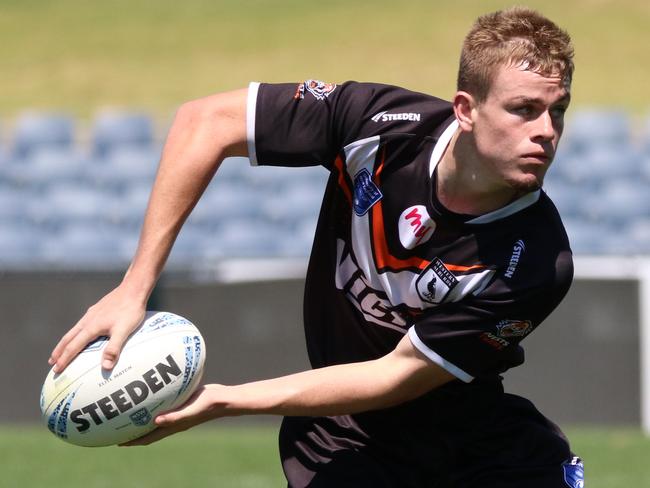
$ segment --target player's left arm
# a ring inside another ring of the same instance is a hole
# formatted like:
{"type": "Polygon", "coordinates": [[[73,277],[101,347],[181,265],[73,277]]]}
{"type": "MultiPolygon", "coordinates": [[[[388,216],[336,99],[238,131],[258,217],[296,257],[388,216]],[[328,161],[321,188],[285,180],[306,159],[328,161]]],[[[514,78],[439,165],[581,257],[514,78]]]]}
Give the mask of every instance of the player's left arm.
{"type": "Polygon", "coordinates": [[[349,414],[392,407],[416,398],[455,379],[453,375],[430,360],[414,347],[406,335],[392,352],[376,360],[338,365],[306,371],[282,377],[232,386],[209,384],[200,388],[185,405],[174,411],[158,416],[155,421],[159,428],[146,436],[131,442],[127,445],[145,445],[209,420],[222,417],[258,414],[272,414],[288,416],[325,416],[349,414]]]}

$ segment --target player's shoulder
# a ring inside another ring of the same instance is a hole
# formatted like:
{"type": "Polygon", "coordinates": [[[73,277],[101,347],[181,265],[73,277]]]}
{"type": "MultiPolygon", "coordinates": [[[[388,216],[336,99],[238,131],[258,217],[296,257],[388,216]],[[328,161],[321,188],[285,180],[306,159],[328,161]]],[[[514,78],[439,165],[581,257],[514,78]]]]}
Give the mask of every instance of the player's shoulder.
{"type": "Polygon", "coordinates": [[[400,86],[375,82],[347,81],[341,84],[341,92],[356,101],[365,105],[369,110],[384,109],[376,113],[373,122],[410,121],[421,121],[423,114],[418,112],[427,111],[425,112],[449,111],[452,107],[450,102],[432,95],[413,90],[400,86]],[[404,112],[405,108],[412,112],[404,112]]]}
{"type": "Polygon", "coordinates": [[[437,128],[453,115],[453,108],[450,102],[432,95],[420,92],[399,86],[374,82],[347,81],[341,85],[340,103],[346,105],[348,109],[337,112],[344,115],[353,115],[359,122],[359,136],[364,137],[388,134],[405,134],[426,136],[435,134],[437,128]]]}
{"type": "Polygon", "coordinates": [[[554,204],[542,189],[537,202],[519,216],[517,225],[520,230],[518,234],[520,237],[513,246],[513,253],[527,254],[526,259],[529,265],[528,270],[531,279],[535,277],[546,280],[550,280],[560,287],[568,287],[573,277],[573,258],[568,237],[560,216],[554,204]]]}

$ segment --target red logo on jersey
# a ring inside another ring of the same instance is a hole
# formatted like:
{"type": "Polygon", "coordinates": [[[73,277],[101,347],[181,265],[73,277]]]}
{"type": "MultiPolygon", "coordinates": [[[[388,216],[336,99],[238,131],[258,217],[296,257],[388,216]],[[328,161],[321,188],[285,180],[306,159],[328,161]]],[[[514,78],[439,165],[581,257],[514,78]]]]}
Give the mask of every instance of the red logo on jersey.
{"type": "Polygon", "coordinates": [[[417,205],[408,208],[401,214],[398,225],[400,241],[405,249],[412,249],[429,239],[432,235],[435,229],[436,225],[429,215],[425,206],[421,205],[417,205]]]}
{"type": "Polygon", "coordinates": [[[487,332],[483,332],[479,337],[481,341],[482,341],[494,348],[500,351],[511,344],[506,340],[491,333],[487,332]]]}

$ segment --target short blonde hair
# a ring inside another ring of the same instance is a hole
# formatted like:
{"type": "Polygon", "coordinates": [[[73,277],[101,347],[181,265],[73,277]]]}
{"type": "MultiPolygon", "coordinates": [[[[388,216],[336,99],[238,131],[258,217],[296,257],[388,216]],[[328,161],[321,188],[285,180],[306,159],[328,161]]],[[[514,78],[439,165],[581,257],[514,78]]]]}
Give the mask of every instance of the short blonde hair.
{"type": "Polygon", "coordinates": [[[473,95],[479,103],[486,99],[497,69],[501,66],[525,66],[525,69],[544,75],[560,76],[567,84],[571,84],[574,68],[573,59],[574,51],[569,34],[554,23],[536,11],[523,7],[515,7],[482,16],[477,19],[464,41],[461,54],[457,85],[458,91],[465,91],[473,95]]]}

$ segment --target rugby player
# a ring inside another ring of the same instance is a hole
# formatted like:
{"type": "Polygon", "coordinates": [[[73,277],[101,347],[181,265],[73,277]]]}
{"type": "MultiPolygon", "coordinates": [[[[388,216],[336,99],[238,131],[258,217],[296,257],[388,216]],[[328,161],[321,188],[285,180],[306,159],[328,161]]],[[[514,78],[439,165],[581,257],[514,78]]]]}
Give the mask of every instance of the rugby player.
{"type": "Polygon", "coordinates": [[[402,487],[551,488],[583,486],[583,467],[562,432],[526,399],[503,392],[501,374],[525,360],[520,342],[546,318],[568,292],[573,274],[571,250],[560,217],[541,186],[557,149],[570,96],[574,53],[568,34],[536,11],[518,7],[479,17],[462,46],[457,90],[451,102],[397,87],[373,83],[327,83],[315,80],[283,84],[252,84],[246,89],[211,96],[181,105],[167,139],[136,254],[121,284],[90,309],[56,346],[49,361],[60,372],[87,343],[100,335],[110,335],[102,366],[111,369],[127,336],[144,317],[145,305],[181,227],[225,156],[247,156],[253,165],[323,165],[331,172],[315,237],[305,289],[305,331],[312,370],[278,378],[232,386],[209,384],[200,388],[182,408],[156,417],[158,429],[130,445],[145,445],[213,418],[253,414],[284,415],[280,436],[282,465],[290,487],[402,487]]]}

